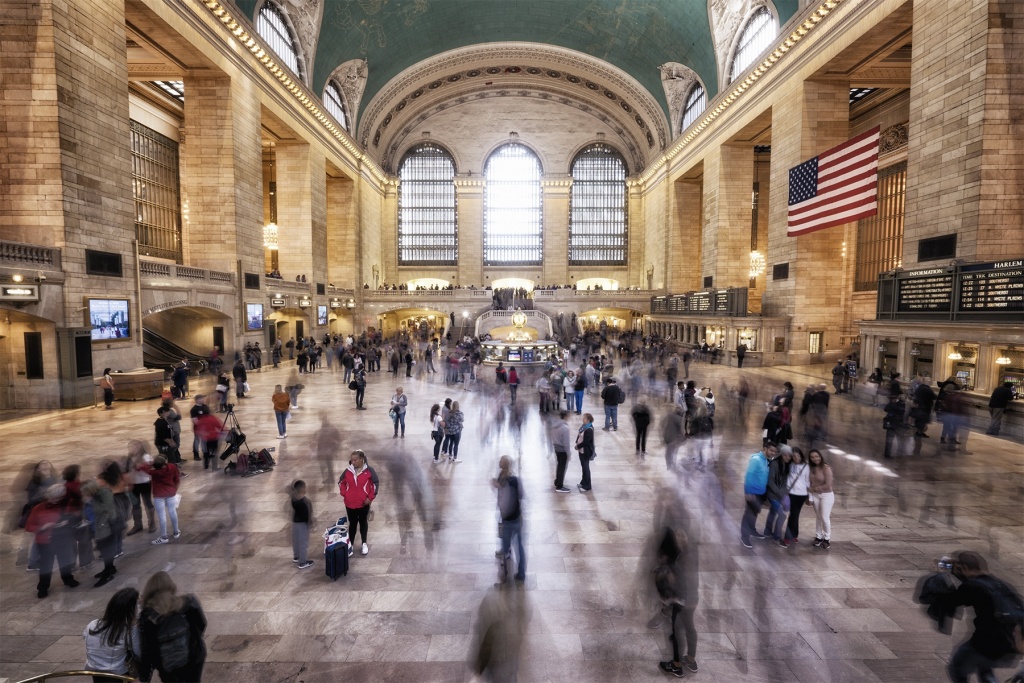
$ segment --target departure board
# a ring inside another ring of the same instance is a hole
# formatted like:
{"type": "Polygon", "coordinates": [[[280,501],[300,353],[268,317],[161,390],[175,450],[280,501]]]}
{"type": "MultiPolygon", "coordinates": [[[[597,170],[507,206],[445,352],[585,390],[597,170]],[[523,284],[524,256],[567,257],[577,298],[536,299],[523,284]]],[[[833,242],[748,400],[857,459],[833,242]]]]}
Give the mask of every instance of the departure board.
{"type": "Polygon", "coordinates": [[[896,309],[898,313],[948,313],[952,311],[953,293],[953,272],[947,272],[945,268],[914,270],[899,275],[897,291],[897,305],[896,309]]]}
{"type": "Polygon", "coordinates": [[[961,268],[959,279],[959,310],[965,313],[973,312],[977,313],[984,312],[1001,313],[1024,312],[1024,260],[1013,260],[1001,262],[965,266],[961,268]]]}

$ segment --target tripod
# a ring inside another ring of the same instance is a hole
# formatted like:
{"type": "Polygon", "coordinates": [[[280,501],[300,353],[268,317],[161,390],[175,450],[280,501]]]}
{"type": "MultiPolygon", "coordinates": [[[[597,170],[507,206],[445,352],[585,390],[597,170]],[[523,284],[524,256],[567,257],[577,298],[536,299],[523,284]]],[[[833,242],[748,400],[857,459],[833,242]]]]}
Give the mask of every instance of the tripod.
{"type": "Polygon", "coordinates": [[[225,440],[227,447],[224,452],[220,455],[220,460],[225,460],[241,451],[243,445],[249,454],[252,454],[252,449],[247,445],[246,436],[242,430],[235,414],[233,404],[227,404],[227,413],[224,420],[224,425],[227,435],[225,440]]]}

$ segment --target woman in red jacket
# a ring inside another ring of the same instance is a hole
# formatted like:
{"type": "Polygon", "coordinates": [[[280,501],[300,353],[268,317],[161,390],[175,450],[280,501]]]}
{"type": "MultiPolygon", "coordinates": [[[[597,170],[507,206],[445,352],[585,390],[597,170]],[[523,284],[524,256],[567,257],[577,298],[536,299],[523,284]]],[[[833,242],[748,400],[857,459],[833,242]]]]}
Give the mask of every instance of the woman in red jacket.
{"type": "Polygon", "coordinates": [[[150,543],[154,545],[165,544],[169,542],[166,519],[164,512],[165,508],[172,522],[174,539],[181,537],[174,499],[180,482],[180,475],[178,469],[173,463],[169,463],[164,456],[157,456],[150,465],[148,454],[145,462],[141,463],[138,468],[151,476],[152,480],[152,494],[159,526],[160,536],[150,543]]]}
{"type": "Polygon", "coordinates": [[[74,557],[70,552],[69,520],[63,513],[61,504],[66,495],[66,488],[64,484],[54,484],[45,490],[44,500],[33,507],[26,522],[25,530],[34,533],[40,559],[37,589],[37,598],[46,598],[51,580],[54,558],[57,558],[61,577],[65,585],[71,588],[77,587],[80,583],[73,578],[74,557]]]}
{"type": "Polygon", "coordinates": [[[351,455],[349,467],[344,472],[339,481],[340,494],[343,498],[346,507],[349,524],[350,557],[354,552],[353,545],[355,525],[359,523],[359,530],[362,540],[361,554],[366,555],[370,551],[367,544],[368,516],[369,507],[375,496],[375,490],[370,469],[366,463],[366,456],[362,450],[354,450],[351,455]]]}

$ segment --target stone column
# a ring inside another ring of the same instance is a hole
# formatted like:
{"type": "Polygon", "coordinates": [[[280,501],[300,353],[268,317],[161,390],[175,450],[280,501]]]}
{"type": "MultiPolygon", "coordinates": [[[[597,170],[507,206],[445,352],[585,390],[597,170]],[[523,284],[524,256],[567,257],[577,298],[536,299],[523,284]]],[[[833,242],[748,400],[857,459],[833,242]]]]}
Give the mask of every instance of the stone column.
{"type": "Polygon", "coordinates": [[[185,230],[190,265],[224,271],[234,271],[236,262],[241,259],[243,272],[264,273],[262,166],[260,107],[251,83],[244,79],[233,81],[223,74],[200,76],[186,75],[184,81],[186,92],[184,127],[185,132],[184,165],[189,171],[182,179],[183,200],[188,209],[188,220],[185,230]]]}
{"type": "Polygon", "coordinates": [[[767,265],[769,269],[775,264],[789,263],[789,279],[776,281],[768,278],[762,304],[762,315],[769,317],[789,316],[791,320],[787,350],[797,363],[808,352],[809,331],[824,331],[823,352],[839,349],[839,335],[850,323],[843,309],[843,291],[836,281],[836,273],[844,272],[843,253],[844,228],[840,226],[793,238],[787,236],[789,169],[849,139],[849,88],[847,83],[823,83],[807,81],[795,86],[792,94],[779,99],[772,112],[772,142],[767,265]]]}
{"type": "Polygon", "coordinates": [[[456,284],[467,285],[484,283],[483,270],[483,206],[484,180],[478,176],[475,178],[461,175],[456,177],[457,204],[459,243],[458,275],[456,284]]]}
{"type": "Polygon", "coordinates": [[[324,282],[327,270],[326,259],[327,246],[326,169],[324,156],[306,143],[286,144],[279,143],[276,147],[277,173],[277,212],[279,232],[279,256],[280,270],[286,279],[294,279],[295,275],[305,275],[309,283],[324,282]]]}
{"type": "Polygon", "coordinates": [[[674,205],[674,215],[669,227],[669,271],[667,279],[668,292],[680,293],[699,289],[701,272],[697,265],[701,263],[703,223],[703,182],[699,180],[680,180],[673,183],[674,205]]]}
{"type": "Polygon", "coordinates": [[[546,175],[542,183],[543,219],[543,253],[541,282],[535,284],[564,284],[569,282],[568,268],[569,264],[568,244],[570,199],[572,180],[571,176],[556,176],[546,175]]]}
{"type": "Polygon", "coordinates": [[[751,226],[751,194],[754,175],[753,146],[724,145],[706,155],[704,165],[703,200],[704,228],[702,236],[701,276],[714,275],[714,288],[745,287],[749,284],[749,261],[751,226]]]}
{"type": "Polygon", "coordinates": [[[327,280],[338,287],[360,290],[364,283],[356,280],[357,265],[356,260],[357,249],[355,223],[355,184],[349,177],[343,176],[328,177],[326,184],[326,227],[327,253],[329,257],[327,264],[327,280]]]}
{"type": "Polygon", "coordinates": [[[1019,112],[1024,111],[1024,3],[1008,0],[916,0],[914,8],[914,37],[911,69],[908,168],[902,265],[909,267],[916,263],[919,240],[938,235],[957,234],[956,257],[972,261],[995,260],[1022,253],[1020,234],[1021,217],[1024,212],[1024,133],[1019,112]]]}

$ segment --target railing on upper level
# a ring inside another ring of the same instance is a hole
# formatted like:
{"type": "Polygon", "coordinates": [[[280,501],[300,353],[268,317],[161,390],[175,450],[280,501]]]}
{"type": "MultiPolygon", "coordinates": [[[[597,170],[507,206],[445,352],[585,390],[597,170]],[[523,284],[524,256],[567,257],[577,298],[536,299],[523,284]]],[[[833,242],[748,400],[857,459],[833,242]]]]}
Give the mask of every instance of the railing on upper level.
{"type": "Polygon", "coordinates": [[[378,299],[388,300],[398,298],[424,299],[449,298],[462,300],[481,299],[490,299],[494,293],[490,290],[481,289],[425,290],[371,290],[363,290],[364,298],[371,300],[378,299]]]}
{"type": "Polygon", "coordinates": [[[661,293],[661,290],[635,290],[631,289],[605,290],[585,290],[557,289],[555,290],[534,290],[533,295],[536,300],[570,301],[581,298],[615,298],[620,300],[639,301],[648,301],[651,297],[661,293]]]}
{"type": "Polygon", "coordinates": [[[54,270],[58,271],[62,270],[61,259],[61,249],[53,247],[45,247],[14,242],[0,240],[0,263],[18,266],[25,266],[39,269],[54,270]]]}
{"type": "MultiPolygon", "coordinates": [[[[485,312],[478,317],[475,324],[475,336],[480,336],[497,327],[512,325],[512,316],[517,312],[505,310],[493,310],[485,312]]],[[[526,325],[535,329],[542,333],[546,332],[546,339],[551,339],[553,335],[553,329],[551,320],[549,316],[537,310],[525,310],[521,311],[527,318],[526,325]]]]}
{"type": "Polygon", "coordinates": [[[264,276],[264,285],[266,289],[271,290],[291,292],[297,292],[305,294],[312,294],[314,285],[308,282],[298,282],[283,279],[264,276]]]}
{"type": "Polygon", "coordinates": [[[228,272],[209,270],[165,262],[140,259],[139,264],[140,272],[144,277],[167,278],[181,279],[196,282],[208,282],[231,285],[234,283],[234,277],[232,273],[228,272]]]}

